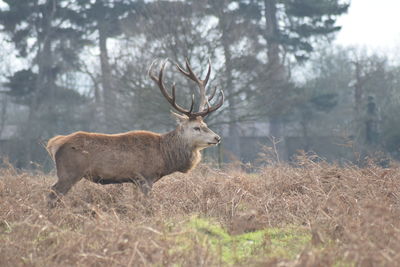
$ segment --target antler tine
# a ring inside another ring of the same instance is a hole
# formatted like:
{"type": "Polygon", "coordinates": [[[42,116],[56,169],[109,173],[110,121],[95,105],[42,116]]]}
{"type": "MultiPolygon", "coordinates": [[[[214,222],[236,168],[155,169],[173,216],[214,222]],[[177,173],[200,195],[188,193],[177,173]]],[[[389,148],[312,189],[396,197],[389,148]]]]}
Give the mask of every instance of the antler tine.
{"type": "Polygon", "coordinates": [[[186,110],[182,108],[176,104],[176,89],[175,82],[172,86],[172,103],[170,102],[173,106],[174,108],[190,117],[194,107],[195,102],[194,99],[194,94],[192,94],[192,102],[189,111],[186,110]]]}
{"type": "Polygon", "coordinates": [[[208,101],[208,102],[212,100],[214,98],[217,88],[217,86],[214,86],[214,88],[211,94],[210,96],[209,94],[208,101]]]}
{"type": "Polygon", "coordinates": [[[206,77],[203,81],[204,86],[205,88],[207,84],[210,77],[211,71],[211,61],[212,60],[208,59],[208,70],[206,76],[206,77]]]}
{"type": "Polygon", "coordinates": [[[155,64],[157,60],[153,60],[148,70],[148,74],[152,80],[156,82],[157,84],[159,83],[159,79],[156,77],[152,71],[153,67],[155,64]]]}
{"type": "Polygon", "coordinates": [[[211,62],[209,58],[208,61],[208,70],[206,76],[207,77],[203,80],[202,80],[196,76],[192,69],[189,61],[187,57],[185,60],[185,64],[188,71],[186,71],[181,67],[177,63],[176,66],[180,72],[194,81],[198,83],[201,83],[204,88],[207,84],[211,73],[211,62]]]}
{"type": "Polygon", "coordinates": [[[160,89],[165,98],[167,99],[170,104],[173,104],[174,102],[174,89],[173,87],[172,94],[172,99],[171,97],[167,91],[163,82],[163,73],[166,65],[168,61],[168,59],[165,59],[163,63],[160,70],[159,74],[158,79],[154,76],[152,77],[154,81],[156,81],[159,86],[160,89]]]}
{"type": "Polygon", "coordinates": [[[166,65],[169,59],[165,59],[163,63],[160,70],[158,78],[152,73],[152,68],[154,64],[154,60],[150,67],[148,72],[151,79],[157,83],[159,87],[161,92],[163,95],[172,106],[178,111],[191,117],[191,113],[193,109],[194,103],[194,99],[192,96],[192,102],[191,107],[189,111],[179,106],[176,102],[176,89],[175,84],[173,84],[172,89],[172,98],[167,91],[163,82],[163,73],[166,65]]]}
{"type": "Polygon", "coordinates": [[[193,93],[192,95],[192,101],[191,106],[189,112],[190,113],[192,113],[194,106],[194,101],[195,103],[194,99],[195,97],[193,93]]]}
{"type": "Polygon", "coordinates": [[[211,70],[211,63],[209,59],[209,65],[205,80],[202,80],[195,75],[197,74],[194,73],[189,61],[187,57],[185,61],[186,68],[187,70],[182,69],[177,63],[176,65],[177,69],[184,75],[192,80],[198,85],[199,89],[200,101],[199,108],[199,112],[203,111],[204,109],[207,104],[208,100],[206,96],[206,88],[205,88],[210,76],[211,70]]]}
{"type": "Polygon", "coordinates": [[[148,73],[148,74],[154,81],[153,77],[155,76],[152,74],[152,70],[154,63],[155,65],[156,60],[153,60],[152,63],[151,63],[147,73],[148,73]]]}
{"type": "Polygon", "coordinates": [[[220,94],[221,98],[220,102],[216,105],[210,108],[209,112],[212,112],[218,109],[223,105],[225,97],[224,94],[223,90],[220,90],[220,94]]]}
{"type": "Polygon", "coordinates": [[[182,68],[179,64],[176,63],[176,66],[179,71],[183,74],[197,83],[202,83],[202,82],[194,73],[187,58],[186,59],[185,63],[187,70],[187,71],[182,68]]]}
{"type": "Polygon", "coordinates": [[[199,116],[204,117],[220,108],[224,102],[224,95],[223,90],[220,90],[220,98],[219,102],[215,106],[211,106],[209,102],[213,99],[216,93],[217,87],[214,88],[211,94],[207,98],[205,87],[210,77],[211,69],[211,63],[209,59],[208,71],[204,80],[199,79],[194,73],[191,67],[188,59],[186,59],[186,66],[187,70],[182,69],[177,63],[176,66],[180,72],[189,78],[197,83],[199,87],[200,99],[199,112],[192,112],[195,104],[194,98],[194,94],[192,94],[192,102],[189,110],[184,109],[176,103],[176,87],[174,82],[172,88],[172,97],[168,92],[163,82],[163,78],[164,70],[169,59],[166,59],[163,63],[160,70],[158,77],[153,74],[152,69],[155,62],[153,61],[150,67],[148,72],[151,79],[157,83],[159,87],[162,94],[173,107],[178,111],[186,115],[190,118],[194,118],[199,116]]]}
{"type": "Polygon", "coordinates": [[[180,72],[186,76],[190,77],[189,76],[190,74],[183,69],[182,68],[178,63],[175,63],[175,65],[180,72]]]}
{"type": "Polygon", "coordinates": [[[214,106],[210,106],[210,105],[207,101],[207,110],[204,110],[200,112],[196,113],[196,116],[200,116],[205,117],[210,113],[215,111],[221,107],[223,105],[224,101],[224,94],[222,89],[220,92],[220,96],[221,96],[220,100],[218,104],[214,106]]]}
{"type": "Polygon", "coordinates": [[[192,69],[189,61],[188,58],[186,58],[185,63],[189,75],[188,76],[197,83],[202,84],[202,80],[197,77],[195,73],[194,73],[192,69]]]}

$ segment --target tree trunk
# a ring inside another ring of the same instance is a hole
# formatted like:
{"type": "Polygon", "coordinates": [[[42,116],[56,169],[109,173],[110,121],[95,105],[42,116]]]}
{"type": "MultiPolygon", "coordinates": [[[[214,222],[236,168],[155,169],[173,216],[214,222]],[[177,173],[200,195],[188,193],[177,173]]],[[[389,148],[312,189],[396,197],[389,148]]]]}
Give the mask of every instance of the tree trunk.
{"type": "MultiPolygon", "coordinates": [[[[267,42],[267,55],[268,61],[266,73],[267,73],[267,79],[274,89],[277,96],[282,94],[276,90],[282,90],[282,85],[286,83],[287,78],[285,69],[283,63],[281,62],[279,40],[279,30],[277,16],[277,0],[264,0],[265,10],[265,15],[266,27],[265,38],[267,42]]],[[[282,138],[282,123],[279,115],[274,114],[273,116],[269,118],[270,126],[270,136],[278,139],[280,142],[278,145],[280,157],[283,158],[284,154],[283,148],[284,144],[284,140],[282,138]]],[[[270,93],[265,95],[271,95],[270,93]]]]}
{"type": "MultiPolygon", "coordinates": [[[[277,18],[276,0],[264,0],[265,10],[266,29],[265,38],[267,42],[267,50],[268,66],[267,64],[268,81],[272,81],[274,85],[278,83],[272,80],[274,80],[281,75],[275,75],[280,72],[279,70],[281,65],[280,60],[278,37],[278,29],[277,18]]],[[[281,134],[280,133],[280,124],[278,118],[274,117],[270,119],[270,135],[273,137],[279,138],[281,134]]]]}
{"type": "Polygon", "coordinates": [[[240,160],[241,156],[239,124],[237,122],[238,118],[236,105],[236,101],[233,95],[234,86],[233,85],[233,78],[232,71],[233,73],[232,64],[232,55],[230,49],[230,43],[227,35],[228,33],[228,22],[227,22],[224,14],[222,13],[220,17],[220,24],[222,35],[222,44],[224,52],[225,66],[225,70],[226,84],[227,92],[231,92],[231,96],[228,96],[229,100],[229,104],[228,108],[229,112],[229,134],[230,140],[229,149],[231,153],[233,153],[236,158],[240,160]]]}
{"type": "Polygon", "coordinates": [[[310,147],[309,130],[308,116],[305,115],[307,114],[302,114],[301,118],[300,123],[302,129],[303,141],[303,149],[305,152],[309,152],[310,147]]]}
{"type": "Polygon", "coordinates": [[[37,79],[35,85],[36,89],[31,99],[27,121],[20,129],[22,140],[26,143],[24,146],[26,150],[24,154],[24,158],[21,162],[21,167],[29,167],[30,162],[34,162],[36,157],[34,156],[35,147],[40,145],[40,139],[45,137],[44,134],[50,135],[54,134],[54,129],[52,129],[52,125],[42,118],[43,114],[54,114],[54,105],[56,85],[56,74],[52,67],[53,66],[52,39],[51,40],[52,28],[53,11],[49,13],[44,12],[42,13],[43,19],[43,31],[38,36],[39,43],[38,44],[37,62],[38,72],[37,79]]]}
{"type": "MultiPolygon", "coordinates": [[[[357,61],[357,60],[353,62],[354,66],[355,75],[354,94],[354,114],[353,118],[354,122],[353,123],[354,133],[359,143],[364,145],[366,141],[365,138],[365,132],[364,125],[365,115],[363,107],[364,93],[364,86],[367,78],[363,72],[364,72],[362,65],[362,61],[357,61]]],[[[365,152],[364,148],[360,148],[361,154],[365,152]]]]}
{"type": "Polygon", "coordinates": [[[0,137],[1,137],[6,125],[7,115],[8,100],[8,96],[6,95],[0,95],[1,101],[0,108],[0,137]]]}
{"type": "Polygon", "coordinates": [[[279,41],[278,39],[279,35],[279,31],[277,21],[277,15],[276,0],[264,0],[265,8],[266,30],[265,36],[267,43],[267,52],[268,62],[270,66],[274,69],[280,65],[279,45],[279,41]]]}
{"type": "Polygon", "coordinates": [[[356,116],[359,116],[361,111],[363,95],[363,91],[364,79],[362,76],[362,68],[360,62],[354,62],[355,70],[355,79],[356,81],[354,87],[354,98],[355,104],[354,109],[355,107],[355,112],[356,116]]]}
{"type": "Polygon", "coordinates": [[[115,93],[113,89],[111,70],[109,62],[108,52],[107,45],[107,31],[106,27],[108,26],[103,23],[99,21],[99,25],[98,29],[99,39],[100,59],[101,67],[101,81],[103,92],[103,103],[104,117],[106,130],[110,130],[113,126],[114,117],[115,113],[116,98],[115,93]]]}

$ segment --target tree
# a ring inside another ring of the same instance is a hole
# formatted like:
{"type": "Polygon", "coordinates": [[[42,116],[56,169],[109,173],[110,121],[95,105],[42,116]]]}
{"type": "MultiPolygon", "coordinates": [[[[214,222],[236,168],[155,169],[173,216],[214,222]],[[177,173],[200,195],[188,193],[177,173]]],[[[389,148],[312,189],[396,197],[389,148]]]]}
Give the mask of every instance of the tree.
{"type": "Polygon", "coordinates": [[[314,45],[318,38],[325,37],[340,30],[341,27],[336,25],[337,18],[348,10],[349,4],[338,0],[264,0],[265,21],[266,23],[264,37],[267,42],[268,48],[268,59],[271,64],[278,64],[280,59],[280,45],[284,51],[293,54],[297,60],[301,61],[309,58],[309,54],[313,51],[314,45]]]}
{"type": "MultiPolygon", "coordinates": [[[[268,61],[266,73],[268,74],[266,79],[271,82],[271,86],[262,89],[267,97],[277,94],[276,98],[285,99],[285,102],[290,102],[289,90],[294,87],[287,83],[289,70],[283,66],[286,57],[286,53],[293,56],[299,63],[307,60],[314,47],[314,43],[318,40],[329,36],[333,33],[339,31],[340,27],[335,25],[337,17],[346,12],[349,6],[347,3],[343,4],[338,0],[266,0],[259,1],[260,7],[264,12],[265,20],[265,26],[263,30],[263,36],[267,44],[267,55],[268,61]]],[[[270,114],[271,122],[271,135],[280,137],[281,133],[279,109],[282,113],[288,110],[282,110],[282,105],[279,107],[274,107],[275,114],[270,114]]]]}
{"type": "Polygon", "coordinates": [[[17,50],[20,57],[28,58],[30,66],[13,74],[7,84],[10,90],[9,94],[13,96],[16,101],[28,107],[28,114],[26,123],[21,128],[22,139],[32,143],[25,146],[28,150],[25,154],[27,163],[31,160],[35,144],[38,145],[39,139],[54,134],[57,130],[57,126],[54,122],[57,118],[57,105],[68,96],[80,99],[79,93],[57,85],[58,79],[67,72],[75,69],[78,62],[79,51],[87,43],[78,27],[82,17],[76,12],[74,4],[69,1],[60,1],[52,0],[42,1],[6,0],[7,7],[0,10],[0,23],[3,27],[2,31],[7,34],[17,50]]]}
{"type": "Polygon", "coordinates": [[[0,96],[0,137],[1,137],[5,127],[7,118],[7,112],[8,102],[9,100],[7,96],[1,95],[0,96]]]}
{"type": "Polygon", "coordinates": [[[127,18],[134,20],[136,15],[134,11],[145,3],[142,1],[135,1],[125,0],[113,1],[97,0],[95,1],[87,0],[77,2],[79,14],[82,16],[81,27],[87,38],[95,38],[97,47],[99,50],[100,72],[100,82],[102,90],[101,97],[97,97],[96,101],[103,100],[99,103],[102,107],[102,111],[104,118],[100,123],[106,127],[101,130],[108,131],[117,127],[116,122],[117,93],[116,83],[112,71],[112,67],[110,63],[110,56],[108,42],[111,38],[116,38],[123,33],[122,25],[122,21],[127,18]]]}
{"type": "Polygon", "coordinates": [[[369,54],[359,48],[329,48],[318,52],[310,61],[311,67],[305,71],[313,74],[302,87],[305,97],[297,100],[296,110],[293,114],[293,121],[299,121],[304,128],[303,136],[339,136],[344,137],[343,142],[351,144],[354,151],[358,152],[359,156],[356,160],[364,160],[365,156],[369,155],[377,151],[387,151],[398,158],[398,143],[399,137],[398,120],[394,114],[398,113],[399,101],[399,90],[398,67],[390,64],[386,57],[374,54],[369,54]],[[315,105],[325,108],[324,112],[315,105]]]}
{"type": "Polygon", "coordinates": [[[262,63],[257,57],[260,50],[257,38],[257,34],[261,15],[258,10],[253,8],[254,3],[242,3],[238,1],[215,0],[213,1],[190,1],[192,8],[196,11],[194,15],[200,19],[212,22],[212,27],[209,32],[212,38],[208,37],[208,42],[213,43],[215,47],[211,50],[217,51],[214,59],[223,63],[220,69],[215,72],[220,75],[219,82],[220,86],[224,89],[226,98],[225,104],[227,108],[221,113],[224,122],[228,123],[229,127],[229,140],[228,145],[230,152],[239,158],[240,154],[240,131],[239,122],[248,119],[255,118],[258,114],[258,110],[250,108],[256,85],[255,81],[259,75],[262,63]]]}

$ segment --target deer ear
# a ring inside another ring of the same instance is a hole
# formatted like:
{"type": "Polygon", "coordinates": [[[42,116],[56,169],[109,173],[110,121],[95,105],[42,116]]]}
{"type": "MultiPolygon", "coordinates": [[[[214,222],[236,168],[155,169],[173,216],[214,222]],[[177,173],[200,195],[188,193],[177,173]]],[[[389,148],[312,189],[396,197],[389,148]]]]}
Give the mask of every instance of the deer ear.
{"type": "Polygon", "coordinates": [[[171,111],[171,113],[176,120],[178,124],[180,124],[184,122],[189,120],[189,117],[185,115],[181,115],[171,111]]]}

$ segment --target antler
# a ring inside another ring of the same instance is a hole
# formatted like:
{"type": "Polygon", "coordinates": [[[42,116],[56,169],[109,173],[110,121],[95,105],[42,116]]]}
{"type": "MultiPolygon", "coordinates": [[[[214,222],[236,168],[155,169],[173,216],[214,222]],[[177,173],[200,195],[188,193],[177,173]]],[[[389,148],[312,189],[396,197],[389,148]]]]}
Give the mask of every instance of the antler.
{"type": "Polygon", "coordinates": [[[220,90],[221,100],[214,106],[210,106],[209,101],[211,101],[215,95],[216,91],[216,86],[211,94],[207,99],[206,94],[206,86],[210,76],[211,70],[211,64],[210,60],[207,74],[204,80],[199,79],[194,73],[192,69],[188,60],[186,58],[186,65],[187,71],[182,68],[177,64],[176,65],[177,69],[184,75],[195,82],[199,87],[200,100],[199,111],[197,112],[193,112],[194,102],[194,96],[192,93],[192,101],[191,106],[189,111],[183,108],[176,103],[175,90],[176,92],[175,83],[172,86],[172,98],[168,93],[163,82],[163,74],[168,58],[163,63],[160,70],[158,78],[152,72],[152,68],[154,64],[154,60],[149,69],[149,75],[153,81],[155,81],[159,87],[162,93],[169,103],[178,111],[186,115],[190,118],[194,118],[198,116],[204,117],[221,107],[224,101],[224,94],[222,90],[220,90]]]}
{"type": "Polygon", "coordinates": [[[173,84],[172,89],[172,98],[167,91],[163,82],[163,73],[168,60],[167,58],[163,63],[160,70],[158,78],[152,73],[152,68],[155,62],[156,61],[153,61],[150,67],[148,72],[151,79],[157,83],[159,87],[161,92],[163,95],[172,106],[178,111],[190,117],[190,115],[192,112],[194,105],[194,95],[192,95],[192,103],[189,111],[179,106],[176,102],[176,97],[175,90],[176,92],[175,83],[173,84]]]}
{"type": "Polygon", "coordinates": [[[206,90],[205,88],[208,82],[210,76],[211,70],[211,64],[209,60],[209,65],[205,80],[202,80],[195,75],[193,71],[187,58],[185,62],[187,71],[186,71],[177,64],[176,65],[177,69],[184,75],[195,82],[199,86],[200,102],[199,107],[199,111],[202,111],[206,108],[206,104],[208,107],[208,100],[206,97],[206,90]]]}

